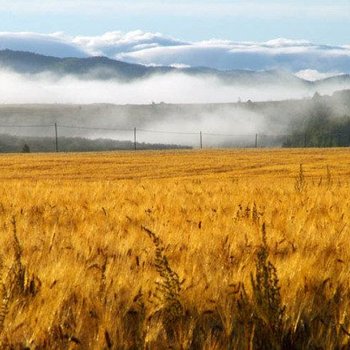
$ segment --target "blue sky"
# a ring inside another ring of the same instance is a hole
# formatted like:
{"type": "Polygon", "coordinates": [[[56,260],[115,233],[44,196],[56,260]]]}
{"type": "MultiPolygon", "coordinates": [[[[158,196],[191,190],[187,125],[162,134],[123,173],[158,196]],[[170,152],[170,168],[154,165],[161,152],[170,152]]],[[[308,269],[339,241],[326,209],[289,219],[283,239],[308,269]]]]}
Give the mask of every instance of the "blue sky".
{"type": "Polygon", "coordinates": [[[97,0],[5,0],[0,0],[0,32],[10,32],[25,31],[46,33],[63,32],[69,35],[96,35],[111,31],[120,30],[126,32],[139,29],[148,32],[157,32],[179,39],[190,41],[204,40],[213,38],[240,41],[264,41],[281,37],[293,39],[304,39],[321,44],[333,44],[337,45],[350,44],[350,0],[331,1],[315,0],[274,1],[256,0],[251,1],[237,0],[208,1],[203,0],[169,1],[131,0],[127,1],[97,0]]]}

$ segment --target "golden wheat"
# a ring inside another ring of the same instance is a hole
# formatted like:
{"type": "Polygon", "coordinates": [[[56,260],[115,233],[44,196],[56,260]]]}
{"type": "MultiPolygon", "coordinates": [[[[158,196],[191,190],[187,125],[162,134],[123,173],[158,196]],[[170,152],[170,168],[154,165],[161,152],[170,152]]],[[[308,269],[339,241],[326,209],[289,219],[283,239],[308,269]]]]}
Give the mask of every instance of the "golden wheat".
{"type": "Polygon", "coordinates": [[[350,206],[350,152],[346,149],[310,149],[306,150],[274,150],[202,151],[37,155],[4,155],[0,157],[0,241],[2,300],[0,311],[1,348],[14,348],[149,349],[174,347],[181,349],[264,348],[281,346],[336,348],[349,345],[350,321],[350,250],[348,246],[350,206]],[[262,226],[267,232],[262,242],[262,226]]]}

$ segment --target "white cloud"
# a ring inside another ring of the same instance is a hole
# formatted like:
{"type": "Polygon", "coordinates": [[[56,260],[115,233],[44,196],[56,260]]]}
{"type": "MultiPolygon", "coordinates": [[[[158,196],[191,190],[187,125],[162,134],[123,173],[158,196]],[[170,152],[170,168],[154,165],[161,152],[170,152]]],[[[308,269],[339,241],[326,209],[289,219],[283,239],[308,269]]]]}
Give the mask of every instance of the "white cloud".
{"type": "Polygon", "coordinates": [[[163,65],[181,64],[191,66],[204,66],[223,70],[244,69],[259,70],[280,69],[284,69],[296,72],[301,70],[310,69],[328,72],[331,71],[350,72],[350,48],[347,46],[337,46],[317,45],[304,40],[291,40],[282,38],[260,43],[256,42],[235,42],[224,40],[212,40],[197,42],[185,43],[174,40],[174,44],[162,45],[158,37],[153,39],[155,44],[151,47],[145,47],[129,46],[127,51],[121,51],[116,47],[114,47],[114,58],[135,63],[163,65]]]}
{"type": "Polygon", "coordinates": [[[253,70],[261,70],[282,69],[295,72],[311,70],[323,73],[334,72],[350,73],[350,45],[341,46],[319,45],[303,40],[295,40],[280,38],[264,42],[235,42],[227,40],[216,39],[194,42],[187,42],[163,35],[159,33],[149,33],[138,30],[125,33],[119,31],[109,32],[99,36],[77,36],[73,37],[67,36],[62,33],[47,34],[29,33],[0,33],[0,49],[8,48],[17,50],[32,51],[42,54],[62,57],[67,56],[101,55],[129,62],[157,66],[162,65],[179,67],[196,66],[202,66],[224,70],[248,69],[253,70]]]}
{"type": "Polygon", "coordinates": [[[180,64],[175,63],[171,65],[171,67],[180,69],[189,68],[191,67],[189,65],[181,64],[180,64]]]}
{"type": "Polygon", "coordinates": [[[159,33],[149,33],[138,30],[125,33],[118,31],[108,32],[100,36],[77,36],[71,39],[73,43],[94,55],[98,54],[101,55],[105,55],[109,57],[116,57],[116,55],[128,52],[139,51],[157,47],[164,47],[182,45],[186,43],[179,40],[164,36],[159,33]]]}
{"type": "Polygon", "coordinates": [[[316,70],[308,69],[304,70],[302,70],[296,73],[295,75],[300,78],[309,81],[315,81],[325,79],[327,78],[341,75],[342,74],[338,72],[334,72],[322,73],[316,70]]]}
{"type": "Polygon", "coordinates": [[[28,51],[58,57],[86,57],[87,53],[82,49],[81,49],[62,33],[45,34],[26,32],[19,32],[15,33],[9,32],[0,32],[0,50],[7,49],[22,51],[28,51]]]}

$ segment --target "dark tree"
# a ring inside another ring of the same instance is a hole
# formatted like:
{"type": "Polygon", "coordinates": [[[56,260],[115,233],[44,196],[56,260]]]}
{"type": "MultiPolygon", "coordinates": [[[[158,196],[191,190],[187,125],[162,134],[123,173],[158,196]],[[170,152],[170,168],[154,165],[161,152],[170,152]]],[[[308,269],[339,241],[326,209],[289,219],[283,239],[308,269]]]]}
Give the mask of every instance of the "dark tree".
{"type": "Polygon", "coordinates": [[[30,153],[30,149],[29,145],[25,143],[22,149],[22,153],[30,153]]]}

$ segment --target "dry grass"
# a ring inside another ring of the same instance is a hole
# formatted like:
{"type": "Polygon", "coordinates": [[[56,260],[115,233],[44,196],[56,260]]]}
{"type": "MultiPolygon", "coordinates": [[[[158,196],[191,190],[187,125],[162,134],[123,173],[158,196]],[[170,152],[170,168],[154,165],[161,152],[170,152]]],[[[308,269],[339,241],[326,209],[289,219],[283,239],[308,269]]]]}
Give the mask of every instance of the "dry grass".
{"type": "Polygon", "coordinates": [[[56,155],[17,155],[0,157],[0,298],[0,347],[12,349],[109,349],[203,349],[340,348],[350,346],[350,251],[349,247],[350,185],[350,153],[347,149],[271,150],[157,152],[139,153],[56,155]]]}

